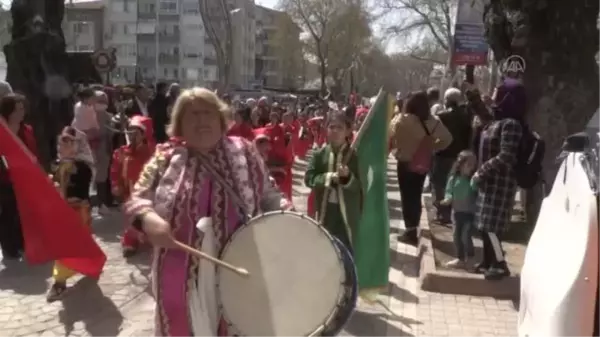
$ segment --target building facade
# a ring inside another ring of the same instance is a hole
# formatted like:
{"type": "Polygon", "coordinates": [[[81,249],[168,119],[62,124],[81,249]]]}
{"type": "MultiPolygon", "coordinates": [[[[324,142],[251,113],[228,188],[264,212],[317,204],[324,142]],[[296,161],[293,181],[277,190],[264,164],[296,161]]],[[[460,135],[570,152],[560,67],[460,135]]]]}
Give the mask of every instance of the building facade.
{"type": "MultiPolygon", "coordinates": [[[[185,86],[199,85],[217,87],[220,78],[216,52],[206,30],[213,27],[221,44],[226,45],[227,29],[231,29],[230,72],[229,85],[234,88],[249,89],[265,86],[290,86],[296,80],[295,59],[289,57],[290,51],[301,57],[301,51],[293,50],[299,43],[299,29],[285,13],[255,5],[254,0],[225,0],[229,23],[219,0],[66,0],[63,28],[68,51],[88,52],[106,48],[115,48],[117,57],[117,65],[111,76],[113,83],[176,81],[185,86]],[[204,23],[200,10],[201,3],[206,5],[208,23],[204,23]],[[287,44],[281,46],[283,33],[287,44]]],[[[10,42],[10,19],[10,11],[0,11],[0,46],[10,42]]]]}
{"type": "Polygon", "coordinates": [[[301,30],[286,13],[260,6],[256,6],[256,33],[255,78],[261,86],[276,87],[297,87],[301,86],[300,79],[302,71],[303,58],[300,36],[301,30]]]}
{"type": "Polygon", "coordinates": [[[65,5],[65,12],[62,25],[65,38],[66,48],[68,52],[91,52],[104,48],[104,5],[102,0],[91,0],[85,1],[70,2],[65,5]]]}

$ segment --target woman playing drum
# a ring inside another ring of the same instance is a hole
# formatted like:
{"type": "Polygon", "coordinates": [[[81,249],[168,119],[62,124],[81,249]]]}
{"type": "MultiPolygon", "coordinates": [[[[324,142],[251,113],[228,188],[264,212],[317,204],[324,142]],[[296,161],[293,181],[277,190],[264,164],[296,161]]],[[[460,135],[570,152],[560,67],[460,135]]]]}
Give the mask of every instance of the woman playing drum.
{"type": "MultiPolygon", "coordinates": [[[[206,317],[214,318],[209,323],[214,329],[200,331],[191,308],[197,308],[191,303],[192,293],[210,292],[208,287],[200,282],[198,270],[200,264],[198,259],[174,248],[174,239],[197,249],[204,248],[207,238],[214,242],[217,252],[224,245],[232,233],[247,220],[246,216],[274,210],[289,208],[290,204],[269,182],[268,172],[254,146],[242,138],[225,136],[227,123],[228,107],[212,91],[202,88],[194,88],[182,92],[176,101],[172,113],[169,133],[172,138],[164,144],[159,145],[154,155],[146,165],[129,201],[125,205],[125,210],[136,228],[142,230],[156,247],[153,262],[153,288],[157,302],[156,336],[188,336],[209,334],[228,335],[232,333],[223,322],[216,306],[208,306],[206,317]],[[210,219],[204,231],[196,231],[196,223],[201,223],[205,219],[210,219]]],[[[207,293],[202,295],[215,296],[207,293]]]]}

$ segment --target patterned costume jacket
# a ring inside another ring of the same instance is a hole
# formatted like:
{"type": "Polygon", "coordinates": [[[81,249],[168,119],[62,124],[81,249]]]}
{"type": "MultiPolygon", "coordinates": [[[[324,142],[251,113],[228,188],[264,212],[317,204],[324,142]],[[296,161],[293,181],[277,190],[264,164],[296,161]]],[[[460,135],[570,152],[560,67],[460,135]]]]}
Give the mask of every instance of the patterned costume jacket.
{"type": "MultiPolygon", "coordinates": [[[[290,203],[270,184],[268,172],[255,147],[245,140],[238,137],[224,137],[215,148],[202,157],[190,154],[184,143],[173,139],[157,147],[154,155],[146,165],[129,201],[125,205],[125,212],[131,220],[151,208],[172,225],[175,238],[179,241],[198,249],[202,249],[204,233],[197,230],[195,226],[200,219],[210,217],[213,223],[209,233],[214,233],[216,251],[220,252],[223,246],[234,232],[248,220],[223,186],[222,181],[232,187],[243,202],[245,210],[253,216],[262,212],[286,208],[290,203]],[[205,165],[210,165],[221,176],[221,180],[214,178],[205,165]]],[[[198,272],[201,264],[199,260],[180,251],[156,248],[153,260],[153,290],[157,301],[156,322],[156,336],[188,336],[198,334],[193,327],[193,317],[190,313],[191,294],[198,292],[198,272]]],[[[217,322],[209,322],[219,327],[211,334],[226,335],[237,334],[224,322],[219,307],[209,309],[211,316],[217,317],[217,322]]],[[[215,288],[208,292],[217,292],[215,288]]]]}

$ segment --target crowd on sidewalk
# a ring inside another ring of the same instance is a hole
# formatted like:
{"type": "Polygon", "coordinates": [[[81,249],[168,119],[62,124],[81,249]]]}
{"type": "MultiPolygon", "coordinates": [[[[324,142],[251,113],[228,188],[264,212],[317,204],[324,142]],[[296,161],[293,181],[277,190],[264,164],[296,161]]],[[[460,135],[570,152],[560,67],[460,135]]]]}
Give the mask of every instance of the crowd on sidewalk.
{"type": "MultiPolygon", "coordinates": [[[[58,135],[57,159],[49,173],[61,196],[88,227],[91,223],[91,209],[96,207],[100,214],[119,204],[127,216],[121,241],[124,257],[132,256],[147,241],[158,247],[154,275],[160,287],[166,287],[158,301],[164,325],[157,328],[165,335],[191,334],[191,325],[184,314],[186,290],[174,290],[172,282],[185,282],[198,276],[189,271],[184,255],[172,250],[175,240],[194,246],[203,239],[189,229],[194,227],[191,219],[212,218],[216,252],[247,218],[226,210],[238,208],[251,215],[274,209],[292,210],[292,167],[296,158],[305,158],[309,150],[314,150],[303,182],[312,190],[308,203],[308,213],[351,251],[361,210],[360,159],[350,145],[374,102],[352,95],[347,102],[297,100],[279,103],[268,97],[237,99],[202,88],[181,89],[178,84],[159,83],[152,89],[139,84],[120,88],[101,86],[83,87],[77,94],[73,120],[58,135]],[[90,194],[90,184],[98,191],[94,201],[90,194]]],[[[532,136],[524,120],[526,101],[525,90],[518,81],[506,79],[491,97],[481,96],[477,89],[461,90],[452,87],[445,91],[442,105],[437,88],[397,95],[394,115],[389,124],[389,150],[397,159],[397,172],[406,231],[399,237],[404,243],[417,244],[422,194],[426,176],[431,182],[439,222],[453,222],[456,259],[448,264],[452,267],[468,268],[494,281],[510,275],[501,245],[502,235],[509,223],[515,194],[523,176],[536,177],[539,153],[532,151],[532,143],[542,141],[532,136]],[[474,265],[472,237],[476,229],[480,233],[484,246],[483,260],[474,265]],[[535,161],[522,161],[533,154],[535,161]]],[[[5,163],[1,179],[0,245],[4,259],[21,259],[29,233],[22,228],[18,194],[9,161],[5,163]]],[[[0,114],[7,131],[27,147],[25,152],[35,158],[36,142],[32,128],[26,122],[27,97],[12,92],[7,83],[0,82],[0,114]]],[[[67,280],[80,269],[61,259],[55,263],[52,286],[48,293],[48,301],[59,300],[67,289],[67,280]]],[[[214,330],[225,335],[227,327],[221,324],[214,330]]]]}

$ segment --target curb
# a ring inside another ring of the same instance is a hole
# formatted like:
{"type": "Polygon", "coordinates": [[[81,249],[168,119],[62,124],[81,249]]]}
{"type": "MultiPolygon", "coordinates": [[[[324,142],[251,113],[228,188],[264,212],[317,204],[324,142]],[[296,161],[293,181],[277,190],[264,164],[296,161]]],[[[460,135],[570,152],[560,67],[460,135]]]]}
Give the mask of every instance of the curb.
{"type": "Polygon", "coordinates": [[[520,279],[518,275],[513,275],[498,281],[488,281],[484,279],[482,275],[464,272],[438,269],[435,260],[435,251],[433,248],[433,242],[434,238],[431,232],[429,224],[429,212],[432,208],[431,197],[423,195],[422,199],[424,211],[421,217],[420,225],[419,238],[418,255],[420,263],[419,278],[421,289],[425,291],[459,295],[482,296],[487,296],[497,298],[513,299],[518,296],[520,289],[520,279]]]}

